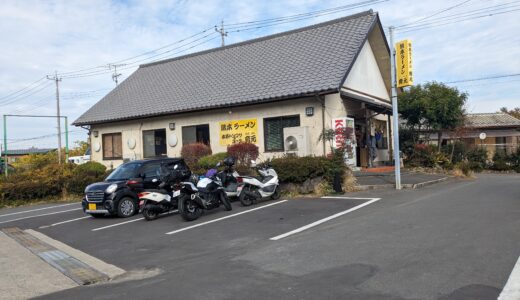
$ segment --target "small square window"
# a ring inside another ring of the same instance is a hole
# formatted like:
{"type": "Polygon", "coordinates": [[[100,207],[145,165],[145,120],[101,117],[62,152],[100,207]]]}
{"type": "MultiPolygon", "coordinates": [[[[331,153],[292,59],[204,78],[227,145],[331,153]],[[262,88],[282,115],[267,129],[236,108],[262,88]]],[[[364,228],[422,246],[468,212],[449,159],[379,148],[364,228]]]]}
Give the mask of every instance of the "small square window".
{"type": "Polygon", "coordinates": [[[313,116],[314,114],[314,107],[307,107],[306,106],[305,111],[306,116],[313,116]]]}

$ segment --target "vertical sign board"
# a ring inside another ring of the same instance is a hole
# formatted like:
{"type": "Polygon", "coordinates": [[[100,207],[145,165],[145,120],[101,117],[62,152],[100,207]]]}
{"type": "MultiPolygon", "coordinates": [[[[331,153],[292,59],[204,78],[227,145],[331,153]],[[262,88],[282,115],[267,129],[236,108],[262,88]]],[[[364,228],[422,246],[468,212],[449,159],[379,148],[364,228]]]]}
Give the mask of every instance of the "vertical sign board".
{"type": "Polygon", "coordinates": [[[244,120],[234,120],[222,122],[219,122],[219,135],[220,145],[227,146],[238,143],[247,143],[258,144],[258,126],[257,119],[248,119],[244,120]]]}
{"type": "Polygon", "coordinates": [[[348,166],[357,166],[356,148],[356,144],[354,128],[354,118],[343,117],[341,118],[336,118],[332,120],[332,127],[335,132],[333,143],[333,148],[339,148],[343,147],[346,148],[345,157],[345,161],[348,166]]]}
{"type": "Polygon", "coordinates": [[[397,83],[397,87],[404,87],[413,85],[413,80],[412,57],[412,45],[410,40],[403,40],[395,44],[396,50],[396,67],[397,83]]]}

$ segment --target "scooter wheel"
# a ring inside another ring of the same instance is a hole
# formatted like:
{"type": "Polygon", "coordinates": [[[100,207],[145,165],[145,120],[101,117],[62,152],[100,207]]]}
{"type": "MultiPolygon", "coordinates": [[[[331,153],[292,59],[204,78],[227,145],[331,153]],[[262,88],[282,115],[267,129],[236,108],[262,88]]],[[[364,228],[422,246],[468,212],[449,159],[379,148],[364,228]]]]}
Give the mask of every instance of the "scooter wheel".
{"type": "Polygon", "coordinates": [[[202,209],[188,196],[183,196],[179,199],[178,206],[178,210],[182,218],[186,221],[192,221],[198,219],[202,213],[202,209]]]}
{"type": "Polygon", "coordinates": [[[280,188],[278,185],[275,189],[274,193],[271,195],[271,199],[274,200],[278,200],[281,196],[280,188]]]}
{"type": "Polygon", "coordinates": [[[244,206],[249,206],[253,204],[254,199],[253,199],[244,192],[242,192],[241,194],[240,192],[239,200],[243,207],[244,206]]]}
{"type": "Polygon", "coordinates": [[[152,205],[146,204],[142,211],[142,214],[147,221],[149,221],[157,219],[159,215],[155,207],[152,205]]]}

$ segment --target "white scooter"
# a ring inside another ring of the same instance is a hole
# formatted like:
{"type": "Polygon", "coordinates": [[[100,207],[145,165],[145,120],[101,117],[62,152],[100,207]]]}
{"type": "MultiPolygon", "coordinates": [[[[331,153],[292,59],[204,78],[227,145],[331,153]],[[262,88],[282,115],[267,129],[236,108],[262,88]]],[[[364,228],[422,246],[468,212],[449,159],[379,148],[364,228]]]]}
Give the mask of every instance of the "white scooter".
{"type": "MultiPolygon", "coordinates": [[[[277,173],[269,164],[257,168],[260,177],[242,176],[238,177],[239,186],[238,187],[238,198],[243,206],[249,206],[260,200],[268,198],[275,200],[280,199],[279,179],[277,173]]],[[[256,165],[254,161],[252,161],[252,166],[256,165]]]]}

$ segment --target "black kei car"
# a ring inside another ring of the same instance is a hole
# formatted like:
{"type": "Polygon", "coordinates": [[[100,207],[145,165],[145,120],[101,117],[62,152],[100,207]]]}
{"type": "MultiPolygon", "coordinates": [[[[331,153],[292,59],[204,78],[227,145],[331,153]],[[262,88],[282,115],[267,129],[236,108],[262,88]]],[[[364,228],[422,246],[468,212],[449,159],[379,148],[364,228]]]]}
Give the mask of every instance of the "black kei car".
{"type": "Polygon", "coordinates": [[[154,159],[137,160],[125,163],[117,168],[102,182],[95,183],[86,187],[85,192],[85,196],[82,202],[83,211],[88,214],[94,217],[99,217],[107,215],[112,215],[126,218],[138,213],[139,207],[138,193],[146,189],[157,189],[160,183],[159,178],[161,165],[168,164],[177,164],[179,169],[186,169],[189,173],[189,169],[183,159],[179,158],[156,158],[154,159]]]}

